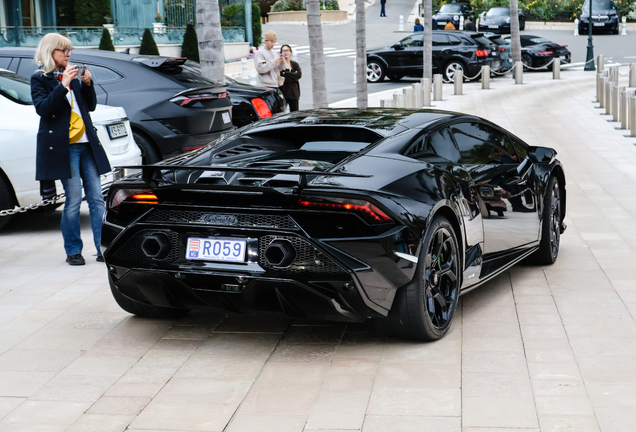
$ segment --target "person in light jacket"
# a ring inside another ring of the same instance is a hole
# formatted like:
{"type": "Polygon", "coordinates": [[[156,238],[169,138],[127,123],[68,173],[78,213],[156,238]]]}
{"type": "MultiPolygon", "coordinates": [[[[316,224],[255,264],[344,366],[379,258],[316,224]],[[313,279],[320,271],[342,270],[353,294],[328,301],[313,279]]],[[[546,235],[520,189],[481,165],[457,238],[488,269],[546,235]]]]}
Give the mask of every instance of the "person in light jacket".
{"type": "Polygon", "coordinates": [[[88,111],[95,111],[97,100],[91,74],[87,69],[80,78],[78,66],[68,66],[72,48],[71,40],[57,33],[50,33],[43,37],[36,50],[35,59],[40,68],[31,78],[31,92],[34,105],[40,120],[37,136],[36,165],[36,180],[45,181],[61,180],[66,197],[61,222],[61,228],[67,257],[66,261],[71,265],[85,265],[85,260],[81,254],[83,246],[80,234],[80,209],[83,188],[89,207],[90,220],[98,262],[104,261],[100,250],[102,223],[105,207],[101,188],[100,175],[111,171],[107,156],[98,138],[88,111]],[[71,112],[78,114],[84,122],[85,131],[76,143],[70,144],[69,133],[71,112]]]}
{"type": "Polygon", "coordinates": [[[298,63],[292,60],[291,61],[292,49],[288,44],[282,45],[280,52],[285,60],[284,69],[280,72],[280,76],[284,79],[284,83],[279,87],[288,104],[291,112],[298,111],[299,107],[300,87],[299,80],[302,76],[302,71],[298,63]]]}
{"type": "Polygon", "coordinates": [[[277,55],[273,48],[277,40],[277,36],[275,32],[270,30],[265,33],[263,47],[256,51],[254,58],[255,67],[258,75],[258,86],[274,89],[278,89],[279,85],[278,80],[279,74],[285,65],[285,61],[282,55],[277,55]]]}

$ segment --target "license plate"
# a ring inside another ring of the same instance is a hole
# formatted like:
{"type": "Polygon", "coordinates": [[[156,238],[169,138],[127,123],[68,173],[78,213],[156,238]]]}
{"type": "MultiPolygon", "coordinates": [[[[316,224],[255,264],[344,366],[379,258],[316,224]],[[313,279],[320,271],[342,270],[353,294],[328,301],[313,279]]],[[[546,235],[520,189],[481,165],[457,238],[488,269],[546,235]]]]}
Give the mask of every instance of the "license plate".
{"type": "Polygon", "coordinates": [[[441,25],[445,25],[448,23],[445,21],[439,21],[437,22],[438,26],[441,25]]]}
{"type": "Polygon", "coordinates": [[[593,23],[594,26],[603,26],[606,24],[602,23],[593,23]]]}
{"type": "Polygon", "coordinates": [[[186,258],[193,260],[220,261],[245,263],[246,247],[246,240],[201,238],[188,238],[186,253],[186,258]]]}
{"type": "Polygon", "coordinates": [[[500,26],[497,25],[489,25],[488,28],[496,29],[500,26]]]}
{"type": "Polygon", "coordinates": [[[228,112],[223,112],[222,114],[222,118],[224,123],[230,123],[231,121],[231,120],[230,116],[228,112]]]}
{"type": "Polygon", "coordinates": [[[128,134],[124,123],[118,123],[116,124],[108,125],[107,128],[110,139],[114,139],[127,136],[128,134]]]}

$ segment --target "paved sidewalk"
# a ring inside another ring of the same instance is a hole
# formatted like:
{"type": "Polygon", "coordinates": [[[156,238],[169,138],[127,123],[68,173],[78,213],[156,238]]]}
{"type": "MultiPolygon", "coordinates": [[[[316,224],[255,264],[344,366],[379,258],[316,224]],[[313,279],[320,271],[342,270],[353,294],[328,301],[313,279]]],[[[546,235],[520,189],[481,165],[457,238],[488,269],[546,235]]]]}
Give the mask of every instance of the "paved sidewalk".
{"type": "MultiPolygon", "coordinates": [[[[439,342],[424,344],[381,338],[366,326],[299,322],[278,318],[256,318],[193,313],[179,321],[138,319],[121,311],[111,298],[104,266],[89,258],[86,267],[66,266],[59,229],[60,211],[50,216],[24,215],[0,234],[0,431],[71,432],[225,431],[502,432],[630,432],[636,430],[636,223],[636,140],[626,138],[593,107],[594,74],[563,71],[561,81],[550,81],[551,74],[525,74],[526,84],[515,86],[509,78],[492,82],[492,90],[480,90],[478,84],[465,84],[465,96],[448,96],[435,107],[480,114],[513,131],[530,144],[555,147],[566,169],[568,197],[567,226],[557,264],[547,267],[520,265],[462,298],[451,332],[439,342]]],[[[88,212],[83,208],[83,239],[89,240],[88,212]]]]}

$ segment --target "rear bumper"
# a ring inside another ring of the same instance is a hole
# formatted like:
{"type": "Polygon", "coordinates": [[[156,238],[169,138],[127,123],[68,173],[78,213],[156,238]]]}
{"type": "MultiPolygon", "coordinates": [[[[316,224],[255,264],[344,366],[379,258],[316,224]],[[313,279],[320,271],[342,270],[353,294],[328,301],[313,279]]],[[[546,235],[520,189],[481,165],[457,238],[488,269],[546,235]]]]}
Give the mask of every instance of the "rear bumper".
{"type": "Polygon", "coordinates": [[[414,273],[414,264],[399,259],[393,252],[401,233],[395,230],[377,238],[360,240],[348,239],[340,245],[336,242],[323,242],[309,238],[300,230],[274,231],[270,230],[221,227],[200,227],[189,225],[139,223],[123,230],[107,221],[104,225],[102,235],[102,248],[108,268],[110,285],[126,297],[150,305],[194,310],[221,309],[237,312],[277,312],[291,317],[355,322],[388,315],[396,290],[410,281],[414,273]],[[247,259],[245,263],[225,263],[188,260],[186,256],[187,237],[218,237],[247,239],[247,259]],[[294,245],[296,257],[293,263],[283,268],[272,265],[265,259],[265,250],[273,239],[285,239],[294,245]],[[162,259],[151,258],[145,254],[142,244],[147,237],[159,233],[170,239],[170,252],[162,259]]]}

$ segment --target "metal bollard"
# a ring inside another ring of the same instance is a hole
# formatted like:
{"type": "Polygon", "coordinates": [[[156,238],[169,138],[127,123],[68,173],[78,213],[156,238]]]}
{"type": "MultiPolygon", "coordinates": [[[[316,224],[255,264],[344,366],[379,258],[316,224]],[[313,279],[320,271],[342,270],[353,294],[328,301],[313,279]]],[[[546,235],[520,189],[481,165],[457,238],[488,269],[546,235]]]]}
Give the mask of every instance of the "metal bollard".
{"type": "Polygon", "coordinates": [[[574,36],[579,36],[579,21],[577,17],[574,22],[574,36]]]}
{"type": "Polygon", "coordinates": [[[386,100],[382,99],[380,101],[380,108],[387,108],[386,102],[387,102],[386,100]]]}
{"type": "Polygon", "coordinates": [[[623,16],[622,18],[621,31],[620,35],[627,35],[626,28],[626,16],[623,16]]]}
{"type": "Polygon", "coordinates": [[[459,30],[462,31],[464,30],[464,17],[462,14],[459,19],[459,30]]]}
{"type": "Polygon", "coordinates": [[[242,79],[249,79],[248,66],[246,57],[241,59],[242,73],[242,79]]]}
{"type": "Polygon", "coordinates": [[[605,62],[604,61],[604,56],[603,54],[599,54],[597,57],[597,71],[602,72],[604,69],[605,62]]]}
{"type": "Polygon", "coordinates": [[[628,110],[629,114],[629,118],[630,136],[632,137],[636,137],[636,95],[630,95],[629,100],[629,108],[628,110]]]}
{"type": "Polygon", "coordinates": [[[636,63],[632,63],[630,64],[629,77],[629,87],[636,87],[636,63]]]}
{"type": "Polygon", "coordinates": [[[483,65],[481,71],[481,79],[482,89],[490,89],[490,67],[487,65],[483,65]]]}
{"type": "Polygon", "coordinates": [[[442,101],[443,99],[443,76],[440,74],[434,74],[433,77],[433,100],[436,101],[442,101]]]}
{"type": "Polygon", "coordinates": [[[612,92],[612,118],[614,122],[618,122],[619,120],[619,97],[620,87],[616,85],[613,85],[612,92]]]}
{"type": "Polygon", "coordinates": [[[620,89],[620,117],[621,129],[627,129],[628,121],[628,109],[627,96],[628,94],[625,87],[623,85],[620,89]]]}
{"type": "Polygon", "coordinates": [[[432,86],[431,79],[429,78],[423,78],[422,83],[422,87],[423,107],[431,107],[432,105],[431,100],[432,86]]]}
{"type": "Polygon", "coordinates": [[[619,79],[620,75],[619,66],[615,66],[611,68],[612,72],[612,82],[617,85],[619,84],[619,79]]]}
{"type": "Polygon", "coordinates": [[[606,78],[604,73],[601,73],[600,76],[599,97],[599,108],[604,108],[605,106],[605,78],[606,78]]]}
{"type": "Polygon", "coordinates": [[[399,18],[399,30],[397,30],[401,32],[404,31],[404,19],[403,15],[400,15],[399,18]]]}
{"type": "Polygon", "coordinates": [[[561,71],[560,62],[560,58],[555,58],[553,61],[552,69],[553,75],[553,79],[556,80],[560,79],[560,69],[561,71]]]}
{"type": "Polygon", "coordinates": [[[402,97],[404,101],[404,108],[410,108],[409,103],[409,97],[408,90],[409,89],[406,88],[402,89],[402,97]]]}
{"type": "Polygon", "coordinates": [[[417,84],[412,84],[412,86],[414,94],[414,107],[418,109],[421,109],[423,105],[422,90],[422,85],[419,83],[415,83],[417,84]]]}
{"type": "Polygon", "coordinates": [[[398,108],[400,107],[399,104],[398,94],[396,93],[394,93],[393,96],[393,107],[398,108]]]}
{"type": "Polygon", "coordinates": [[[253,69],[250,73],[250,79],[249,84],[255,86],[257,85],[257,72],[254,70],[253,69]]]}
{"type": "Polygon", "coordinates": [[[601,101],[601,92],[602,86],[601,88],[602,82],[602,77],[600,73],[597,73],[596,78],[596,92],[595,101],[593,102],[600,103],[601,101]]]}
{"type": "Polygon", "coordinates": [[[457,95],[462,95],[463,93],[463,71],[462,69],[458,69],[455,74],[454,77],[454,94],[457,95]]]}
{"type": "Polygon", "coordinates": [[[606,111],[605,113],[607,114],[611,114],[611,84],[610,79],[606,77],[604,80],[604,94],[605,98],[604,107],[606,111]]]}
{"type": "Polygon", "coordinates": [[[523,84],[523,64],[522,62],[518,62],[513,66],[515,67],[514,74],[515,84],[523,84]]]}

